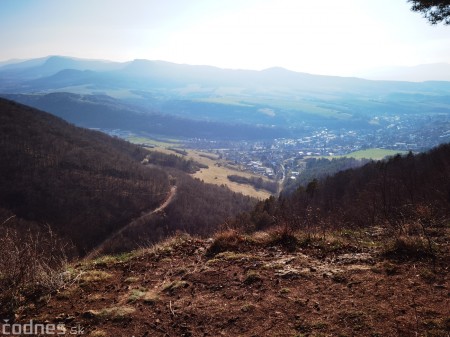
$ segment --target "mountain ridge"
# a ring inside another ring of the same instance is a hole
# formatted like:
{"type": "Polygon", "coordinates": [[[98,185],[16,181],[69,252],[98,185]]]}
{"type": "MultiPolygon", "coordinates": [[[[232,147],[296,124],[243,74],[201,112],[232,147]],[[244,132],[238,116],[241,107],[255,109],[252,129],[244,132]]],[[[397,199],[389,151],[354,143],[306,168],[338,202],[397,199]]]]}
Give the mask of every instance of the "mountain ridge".
{"type": "Polygon", "coordinates": [[[22,60],[18,59],[0,62],[0,71],[16,69],[17,68],[27,68],[35,66],[51,65],[56,66],[59,62],[61,70],[69,68],[73,69],[80,69],[79,62],[85,70],[115,69],[128,67],[138,63],[153,63],[163,65],[168,65],[187,66],[206,69],[225,70],[240,72],[242,71],[265,72],[276,70],[282,70],[291,73],[318,76],[340,78],[351,78],[364,79],[370,81],[418,82],[450,81],[450,72],[447,70],[450,69],[450,64],[441,62],[441,63],[422,64],[413,66],[394,67],[396,66],[378,68],[373,70],[359,73],[360,75],[341,76],[335,75],[321,75],[308,72],[301,72],[288,69],[281,66],[274,66],[259,70],[251,70],[240,68],[235,69],[210,65],[201,65],[203,64],[194,65],[182,63],[176,63],[162,60],[142,59],[137,59],[126,61],[115,61],[99,59],[93,59],[79,58],[70,56],[50,55],[45,57],[22,60]],[[382,79],[383,73],[390,69],[394,72],[399,72],[409,70],[413,72],[417,70],[427,71],[427,69],[434,69],[434,73],[439,74],[438,78],[432,78],[424,80],[410,80],[402,78],[396,79],[391,76],[387,79],[382,79]],[[376,77],[369,78],[362,76],[365,74],[373,75],[382,72],[376,77]],[[440,67],[446,69],[446,71],[436,71],[440,67]],[[446,73],[449,77],[445,80],[446,73]],[[71,68],[71,65],[75,66],[75,68],[71,68]]]}

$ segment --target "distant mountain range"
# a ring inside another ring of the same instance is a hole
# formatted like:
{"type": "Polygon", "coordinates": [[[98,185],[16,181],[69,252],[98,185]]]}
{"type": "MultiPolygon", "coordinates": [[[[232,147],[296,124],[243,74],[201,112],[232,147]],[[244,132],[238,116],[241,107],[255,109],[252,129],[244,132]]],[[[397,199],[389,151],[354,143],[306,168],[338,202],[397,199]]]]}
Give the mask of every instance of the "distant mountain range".
{"type": "Polygon", "coordinates": [[[97,60],[88,60],[57,56],[52,56],[4,65],[0,67],[0,95],[56,113],[71,110],[73,116],[69,120],[84,126],[95,126],[88,121],[96,115],[96,127],[111,120],[111,110],[133,110],[133,121],[125,121],[140,125],[139,131],[150,131],[154,133],[175,135],[180,131],[176,128],[168,131],[174,118],[194,122],[195,126],[184,128],[183,137],[209,137],[222,128],[225,132],[218,132],[218,137],[227,136],[230,130],[243,125],[245,130],[233,132],[240,138],[270,138],[282,136],[298,136],[311,128],[324,127],[333,129],[350,128],[358,130],[385,127],[377,121],[397,116],[450,115],[450,82],[441,81],[415,82],[380,81],[299,73],[280,68],[272,68],[261,71],[221,69],[209,66],[196,66],[177,64],[161,61],[137,60],[122,63],[97,60]],[[79,95],[77,99],[70,95],[60,95],[50,108],[48,104],[40,104],[48,99],[47,95],[61,92],[79,95]],[[163,116],[171,121],[153,123],[149,116],[163,116]],[[147,122],[141,122],[142,115],[147,115],[147,122]],[[93,112],[92,100],[97,104],[93,112]],[[159,124],[170,126],[157,128],[159,124]]]}
{"type": "MultiPolygon", "coordinates": [[[[277,67],[260,71],[223,69],[210,66],[196,66],[172,63],[163,61],[137,60],[122,63],[98,60],[89,60],[58,56],[50,56],[0,66],[1,84],[1,90],[13,89],[20,83],[21,91],[30,90],[61,89],[70,86],[84,85],[97,86],[101,89],[108,89],[122,87],[129,89],[176,88],[183,93],[181,89],[185,88],[184,92],[204,92],[208,89],[215,91],[220,88],[243,88],[263,91],[272,88],[282,88],[294,90],[302,89],[311,92],[318,90],[340,92],[359,87],[358,93],[375,89],[380,92],[385,92],[399,87],[404,89],[419,88],[430,88],[430,84],[425,85],[418,85],[394,82],[388,83],[354,78],[318,75],[300,73],[277,67]],[[117,83],[110,83],[111,78],[119,81],[117,83]],[[202,90],[194,85],[201,86],[202,90]],[[66,82],[61,82],[62,77],[66,82]]],[[[412,73],[432,73],[444,81],[447,76],[450,81],[450,65],[446,64],[423,65],[413,68],[388,68],[380,69],[379,79],[384,77],[388,69],[406,76],[408,70],[412,73]]],[[[371,72],[372,77],[377,77],[375,73],[371,72]]]]}

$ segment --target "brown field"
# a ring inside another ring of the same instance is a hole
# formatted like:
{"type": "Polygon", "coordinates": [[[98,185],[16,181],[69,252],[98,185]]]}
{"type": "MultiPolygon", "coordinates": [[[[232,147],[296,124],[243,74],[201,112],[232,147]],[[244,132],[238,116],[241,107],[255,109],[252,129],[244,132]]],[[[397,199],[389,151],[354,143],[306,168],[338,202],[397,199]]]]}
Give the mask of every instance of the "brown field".
{"type": "MultiPolygon", "coordinates": [[[[239,170],[238,166],[233,166],[224,160],[218,159],[214,160],[210,158],[218,157],[215,154],[206,152],[202,152],[194,150],[187,150],[188,154],[184,159],[191,159],[200,163],[207,165],[209,169],[202,169],[191,176],[202,180],[206,183],[221,185],[227,185],[232,191],[260,199],[267,199],[271,194],[270,192],[263,190],[258,190],[249,185],[236,183],[232,182],[227,179],[228,175],[236,174],[241,176],[250,177],[260,177],[253,174],[239,170]],[[209,157],[208,159],[205,155],[209,157]]],[[[169,154],[177,154],[173,151],[162,147],[150,148],[149,151],[157,151],[169,154]]]]}

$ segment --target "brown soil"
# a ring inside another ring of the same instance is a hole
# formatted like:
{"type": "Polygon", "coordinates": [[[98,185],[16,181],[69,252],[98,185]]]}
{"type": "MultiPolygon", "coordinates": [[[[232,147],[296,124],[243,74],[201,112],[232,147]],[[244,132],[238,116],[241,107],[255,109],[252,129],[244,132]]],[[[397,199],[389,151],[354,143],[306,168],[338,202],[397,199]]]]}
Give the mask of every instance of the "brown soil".
{"type": "Polygon", "coordinates": [[[257,243],[264,235],[259,234],[259,238],[245,247],[214,254],[208,254],[212,241],[183,236],[178,236],[150,249],[113,257],[102,257],[96,260],[78,264],[71,271],[67,287],[55,294],[25,308],[18,316],[18,322],[63,322],[67,327],[80,326],[88,336],[304,336],[450,336],[450,288],[448,251],[436,261],[396,261],[382,258],[378,249],[343,246],[332,251],[325,248],[333,242],[323,242],[322,247],[312,245],[288,253],[279,246],[257,243]]]}

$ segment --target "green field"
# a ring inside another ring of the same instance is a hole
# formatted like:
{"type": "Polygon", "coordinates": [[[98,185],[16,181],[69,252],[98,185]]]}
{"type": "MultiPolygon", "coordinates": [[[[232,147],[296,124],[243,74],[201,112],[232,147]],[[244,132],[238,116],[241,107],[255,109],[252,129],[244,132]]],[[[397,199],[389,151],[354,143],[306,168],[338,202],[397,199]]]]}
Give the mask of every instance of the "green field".
{"type": "Polygon", "coordinates": [[[211,103],[229,105],[247,107],[251,107],[254,105],[243,103],[239,97],[213,97],[211,98],[201,98],[193,100],[194,102],[211,103]]]}
{"type": "Polygon", "coordinates": [[[371,148],[373,149],[369,149],[352,152],[348,154],[340,156],[334,156],[334,158],[340,158],[345,157],[359,159],[367,159],[380,160],[388,156],[393,156],[397,154],[405,154],[408,152],[406,151],[401,151],[385,149],[375,148],[371,148]]]}

